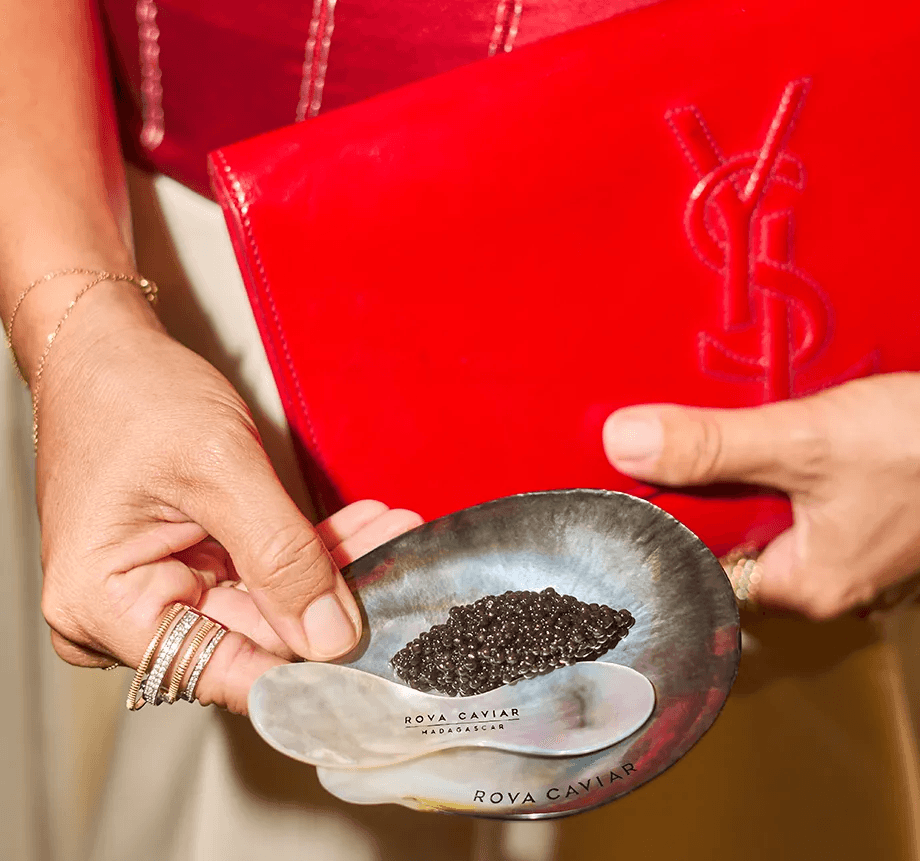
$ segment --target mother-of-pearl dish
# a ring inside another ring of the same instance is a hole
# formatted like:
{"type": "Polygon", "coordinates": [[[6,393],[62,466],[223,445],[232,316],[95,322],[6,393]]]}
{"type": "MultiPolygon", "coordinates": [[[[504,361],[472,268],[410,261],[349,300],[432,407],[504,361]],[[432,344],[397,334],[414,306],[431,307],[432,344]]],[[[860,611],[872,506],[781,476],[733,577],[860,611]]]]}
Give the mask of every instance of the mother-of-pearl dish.
{"type": "MultiPolygon", "coordinates": [[[[451,607],[511,589],[540,591],[549,585],[582,601],[628,609],[637,620],[626,638],[599,660],[632,668],[652,682],[656,699],[651,717],[635,732],[603,750],[573,757],[542,756],[482,748],[455,748],[376,768],[318,768],[321,783],[334,795],[354,803],[399,803],[410,807],[506,818],[539,818],[569,814],[607,803],[657,776],[683,756],[709,728],[720,712],[736,675],[740,652],[738,613],[733,593],[718,561],[690,530],[649,502],[622,494],[595,490],[567,490],[513,496],[470,508],[427,523],[358,559],[346,570],[365,613],[365,633],[348,666],[400,683],[388,660],[421,632],[446,619],[451,607]]],[[[421,730],[431,730],[432,750],[439,735],[440,714],[403,715],[421,730]]],[[[484,732],[502,733],[498,719],[486,722],[484,732]]],[[[365,719],[371,724],[379,717],[370,710],[365,719]]]]}

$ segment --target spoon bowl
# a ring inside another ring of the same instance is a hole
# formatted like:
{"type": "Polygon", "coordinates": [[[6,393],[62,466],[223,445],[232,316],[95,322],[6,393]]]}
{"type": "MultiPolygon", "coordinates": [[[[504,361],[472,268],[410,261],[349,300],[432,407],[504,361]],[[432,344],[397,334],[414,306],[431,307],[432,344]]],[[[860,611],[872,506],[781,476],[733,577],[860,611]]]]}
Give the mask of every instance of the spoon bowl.
{"type": "Polygon", "coordinates": [[[305,663],[277,667],[264,674],[252,687],[249,698],[250,719],[261,736],[276,749],[297,760],[329,768],[370,768],[392,765],[451,748],[481,747],[521,754],[562,757],[578,756],[601,750],[631,735],[647,721],[655,706],[654,688],[644,675],[617,664],[585,662],[471,697],[446,697],[426,693],[344,666],[305,663]]]}

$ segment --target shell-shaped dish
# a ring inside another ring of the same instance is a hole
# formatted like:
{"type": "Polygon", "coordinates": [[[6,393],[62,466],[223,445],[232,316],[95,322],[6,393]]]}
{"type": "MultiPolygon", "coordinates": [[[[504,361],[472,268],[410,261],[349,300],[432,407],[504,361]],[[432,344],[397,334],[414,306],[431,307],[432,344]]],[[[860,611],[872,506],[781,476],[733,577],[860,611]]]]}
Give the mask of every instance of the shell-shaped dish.
{"type": "Polygon", "coordinates": [[[654,778],[682,757],[710,727],[721,709],[735,678],[740,657],[739,618],[734,595],[718,561],[690,530],[651,503],[619,493],[591,490],[571,490],[517,495],[466,509],[423,525],[356,560],[346,571],[366,615],[364,638],[348,665],[401,684],[389,664],[390,658],[417,634],[446,619],[450,608],[509,590],[541,590],[551,585],[560,593],[630,611],[637,620],[626,638],[599,660],[633,668],[654,686],[655,704],[651,717],[632,735],[598,752],[566,758],[528,755],[478,748],[446,750],[396,765],[368,769],[320,768],[317,773],[325,787],[340,798],[357,803],[399,803],[411,807],[506,818],[538,818],[570,814],[606,803],[654,778]]]}

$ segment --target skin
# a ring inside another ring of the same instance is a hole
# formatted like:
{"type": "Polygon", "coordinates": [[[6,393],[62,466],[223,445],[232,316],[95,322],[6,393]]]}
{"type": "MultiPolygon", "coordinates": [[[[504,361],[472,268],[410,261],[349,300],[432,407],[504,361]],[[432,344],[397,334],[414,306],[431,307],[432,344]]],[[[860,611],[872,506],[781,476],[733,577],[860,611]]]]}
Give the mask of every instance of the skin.
{"type": "MultiPolygon", "coordinates": [[[[135,667],[166,609],[176,600],[195,606],[231,628],[199,681],[199,698],[244,713],[249,685],[265,668],[295,657],[324,660],[348,653],[360,637],[360,614],[337,566],[420,522],[419,516],[374,502],[355,503],[314,529],[283,490],[265,454],[248,408],[223,376],[168,335],[139,291],[129,285],[102,283],[81,298],[48,353],[42,376],[38,409],[37,500],[42,529],[43,609],[56,651],[70,664],[99,667],[117,660],[135,667]]],[[[104,61],[97,40],[93,6],[85,0],[0,0],[0,50],[5,68],[18,71],[0,76],[0,311],[5,325],[25,284],[47,271],[76,266],[134,273],[126,190],[104,61]]],[[[12,344],[24,374],[33,387],[47,339],[87,278],[73,275],[44,284],[29,293],[16,315],[12,344]]]]}
{"type": "Polygon", "coordinates": [[[813,396],[751,409],[717,410],[661,405],[634,406],[614,413],[604,427],[604,446],[609,459],[620,471],[643,480],[671,486],[743,482],[779,489],[791,497],[795,524],[768,545],[761,556],[762,576],[755,598],[766,607],[795,611],[815,620],[827,620],[870,603],[881,592],[920,572],[920,438],[917,433],[917,417],[920,413],[920,374],[900,373],[854,381],[813,396]]]}

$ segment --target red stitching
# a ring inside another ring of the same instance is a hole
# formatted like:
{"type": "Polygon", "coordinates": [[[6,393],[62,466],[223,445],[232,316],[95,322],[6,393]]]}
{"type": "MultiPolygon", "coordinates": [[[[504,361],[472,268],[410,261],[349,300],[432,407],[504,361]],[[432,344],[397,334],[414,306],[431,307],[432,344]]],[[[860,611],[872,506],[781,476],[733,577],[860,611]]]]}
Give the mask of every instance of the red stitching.
{"type": "Polygon", "coordinates": [[[722,336],[703,331],[698,334],[697,349],[701,369],[709,375],[734,381],[762,380],[766,399],[791,395],[798,373],[816,360],[826,347],[834,329],[834,308],[818,283],[795,264],[794,220],[788,191],[802,192],[806,183],[806,172],[800,160],[783,149],[802,109],[811,81],[804,78],[787,83],[760,150],[724,157],[696,106],[669,110],[664,114],[685,158],[699,178],[684,209],[683,224],[691,249],[700,262],[721,275],[724,290],[722,336]],[[725,337],[760,335],[760,355],[745,355],[731,348],[725,337]],[[725,369],[734,365],[738,374],[725,369]]]}
{"type": "Polygon", "coordinates": [[[838,385],[859,378],[879,373],[881,369],[881,358],[879,350],[873,350],[841,374],[823,380],[816,386],[802,389],[795,396],[803,396],[819,392],[829,387],[838,385]]]}

